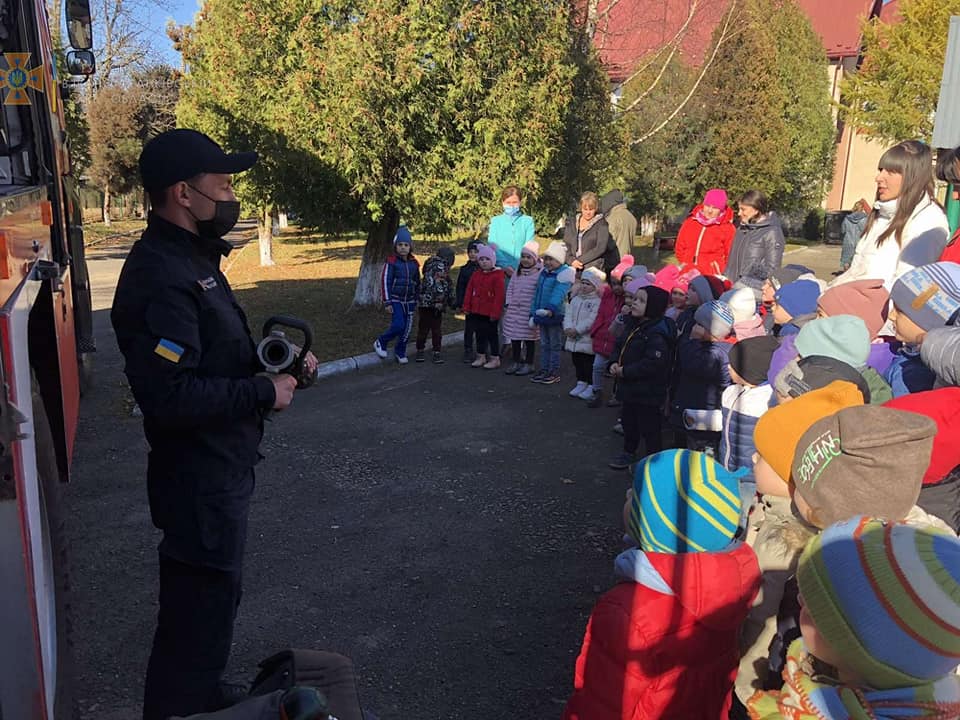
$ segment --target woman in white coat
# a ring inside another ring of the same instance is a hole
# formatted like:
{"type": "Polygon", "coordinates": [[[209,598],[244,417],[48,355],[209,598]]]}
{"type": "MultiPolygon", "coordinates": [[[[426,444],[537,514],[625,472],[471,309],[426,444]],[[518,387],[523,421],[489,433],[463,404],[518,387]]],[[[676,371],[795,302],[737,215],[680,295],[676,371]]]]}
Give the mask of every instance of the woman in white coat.
{"type": "Polygon", "coordinates": [[[901,275],[912,269],[938,260],[948,240],[948,224],[944,211],[935,198],[932,155],[929,147],[922,142],[911,140],[902,142],[886,151],[881,157],[878,166],[876,199],[848,270],[833,280],[831,286],[862,279],[881,279],[888,290],[901,275]]]}

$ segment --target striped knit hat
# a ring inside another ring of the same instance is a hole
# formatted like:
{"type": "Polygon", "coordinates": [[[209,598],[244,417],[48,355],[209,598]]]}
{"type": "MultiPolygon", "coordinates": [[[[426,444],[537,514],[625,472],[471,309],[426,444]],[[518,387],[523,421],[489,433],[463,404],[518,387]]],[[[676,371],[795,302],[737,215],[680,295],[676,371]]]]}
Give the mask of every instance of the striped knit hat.
{"type": "Polygon", "coordinates": [[[695,322],[705,328],[713,337],[722,339],[731,335],[735,321],[732,311],[727,303],[717,300],[712,300],[701,305],[694,313],[695,322]]]}
{"type": "Polygon", "coordinates": [[[800,560],[797,577],[804,605],[818,631],[839,659],[873,688],[886,689],[914,686],[950,674],[960,663],[960,539],[936,528],[887,523],[859,515],[831,526],[809,542],[800,560]]]}
{"type": "Polygon", "coordinates": [[[957,325],[960,314],[960,264],[949,262],[938,262],[919,267],[904,273],[894,284],[890,296],[898,311],[903,313],[922,329],[927,331],[947,325],[957,325]]]}
{"type": "Polygon", "coordinates": [[[668,450],[647,457],[637,465],[633,483],[633,499],[628,520],[627,532],[644,551],[674,554],[688,552],[712,552],[722,550],[731,542],[737,530],[741,506],[738,480],[749,473],[749,469],[743,468],[733,473],[727,471],[711,457],[701,452],[686,450],[668,450]]]}

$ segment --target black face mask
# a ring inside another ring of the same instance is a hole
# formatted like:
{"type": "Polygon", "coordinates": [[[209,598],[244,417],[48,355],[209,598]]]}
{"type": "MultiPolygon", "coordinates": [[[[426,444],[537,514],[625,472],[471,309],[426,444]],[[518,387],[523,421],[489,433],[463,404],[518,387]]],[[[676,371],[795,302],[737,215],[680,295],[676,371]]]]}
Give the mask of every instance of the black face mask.
{"type": "Polygon", "coordinates": [[[237,201],[227,201],[215,200],[192,185],[187,185],[192,189],[215,203],[215,210],[213,218],[206,220],[201,220],[191,213],[196,221],[199,235],[203,237],[210,237],[221,238],[234,228],[239,218],[241,204],[237,201]]]}

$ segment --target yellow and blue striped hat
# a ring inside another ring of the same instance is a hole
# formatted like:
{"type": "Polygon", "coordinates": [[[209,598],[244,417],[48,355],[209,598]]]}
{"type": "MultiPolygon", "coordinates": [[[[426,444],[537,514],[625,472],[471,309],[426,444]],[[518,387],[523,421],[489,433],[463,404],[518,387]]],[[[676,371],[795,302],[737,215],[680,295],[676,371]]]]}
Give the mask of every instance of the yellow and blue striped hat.
{"type": "Polygon", "coordinates": [[[633,485],[634,494],[626,529],[643,551],[664,553],[709,552],[722,550],[730,543],[737,531],[741,508],[739,480],[749,472],[746,467],[730,473],[711,457],[701,452],[686,450],[668,450],[647,457],[637,465],[633,485]]]}

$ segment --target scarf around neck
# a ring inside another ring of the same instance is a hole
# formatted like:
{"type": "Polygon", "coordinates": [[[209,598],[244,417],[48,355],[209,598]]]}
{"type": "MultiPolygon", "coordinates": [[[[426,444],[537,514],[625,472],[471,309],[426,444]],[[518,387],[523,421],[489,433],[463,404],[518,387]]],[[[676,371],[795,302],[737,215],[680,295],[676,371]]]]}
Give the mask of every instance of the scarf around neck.
{"type": "Polygon", "coordinates": [[[790,645],[783,674],[784,686],[780,691],[757,691],[747,703],[750,720],[773,720],[780,717],[789,720],[950,720],[960,716],[960,677],[953,674],[920,685],[886,690],[876,690],[839,684],[814,672],[812,656],[807,653],[802,639],[797,639],[790,645]]]}

